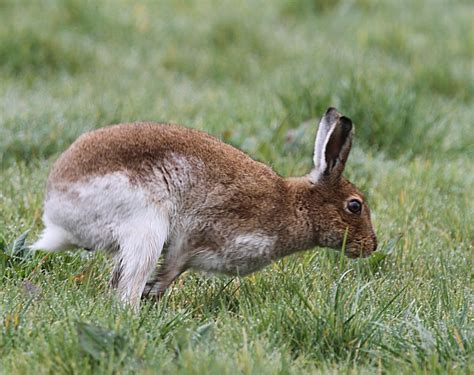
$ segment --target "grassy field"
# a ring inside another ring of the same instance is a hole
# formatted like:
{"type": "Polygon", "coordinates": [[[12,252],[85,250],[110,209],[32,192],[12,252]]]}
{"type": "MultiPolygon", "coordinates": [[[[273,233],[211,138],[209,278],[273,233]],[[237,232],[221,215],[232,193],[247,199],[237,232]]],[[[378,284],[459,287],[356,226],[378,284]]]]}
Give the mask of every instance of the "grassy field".
{"type": "Polygon", "coordinates": [[[0,374],[174,373],[203,374],[407,373],[412,374],[474,373],[474,67],[474,7],[469,0],[433,1],[322,0],[145,2],[60,0],[30,1],[2,0],[0,10],[0,374]],[[311,156],[317,117],[331,104],[356,122],[356,139],[345,174],[367,193],[381,250],[371,258],[351,261],[330,250],[319,249],[285,259],[249,277],[233,279],[186,273],[159,304],[146,303],[138,316],[120,307],[106,288],[111,267],[104,254],[80,251],[53,255],[25,253],[23,232],[30,230],[27,240],[30,244],[40,231],[44,183],[53,161],[81,132],[113,123],[140,120],[175,122],[207,131],[273,166],[282,176],[305,174],[311,167],[311,156]]]}

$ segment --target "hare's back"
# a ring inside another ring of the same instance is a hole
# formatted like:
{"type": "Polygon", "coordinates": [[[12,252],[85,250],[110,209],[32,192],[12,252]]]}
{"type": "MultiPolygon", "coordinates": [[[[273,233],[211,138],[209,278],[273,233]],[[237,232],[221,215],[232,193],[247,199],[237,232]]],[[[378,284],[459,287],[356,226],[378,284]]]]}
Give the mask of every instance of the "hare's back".
{"type": "Polygon", "coordinates": [[[107,175],[116,172],[124,172],[133,180],[149,179],[154,169],[164,165],[172,167],[174,161],[185,160],[189,164],[195,163],[198,167],[192,173],[204,173],[210,178],[228,180],[234,180],[239,177],[258,175],[262,178],[266,177],[271,179],[276,176],[270,168],[252,159],[241,151],[203,132],[176,125],[148,123],[131,123],[111,126],[86,133],[80,137],[63,153],[54,166],[49,179],[49,185],[59,182],[71,182],[83,180],[93,176],[107,175]]]}

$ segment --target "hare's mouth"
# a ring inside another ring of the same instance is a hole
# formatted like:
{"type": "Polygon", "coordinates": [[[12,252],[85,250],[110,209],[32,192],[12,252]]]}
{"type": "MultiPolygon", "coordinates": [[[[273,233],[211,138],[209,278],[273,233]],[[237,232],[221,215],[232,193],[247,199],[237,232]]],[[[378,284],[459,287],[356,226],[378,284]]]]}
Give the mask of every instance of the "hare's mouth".
{"type": "Polygon", "coordinates": [[[348,242],[344,248],[343,243],[332,244],[334,246],[327,246],[339,252],[343,251],[345,256],[352,259],[369,257],[377,248],[377,243],[375,239],[373,242],[369,242],[369,244],[362,244],[358,242],[348,242]]]}
{"type": "Polygon", "coordinates": [[[370,256],[372,253],[372,251],[365,251],[361,249],[356,249],[358,250],[346,250],[345,253],[346,256],[352,259],[360,258],[364,258],[370,256]]]}
{"type": "Polygon", "coordinates": [[[358,247],[354,248],[346,248],[345,253],[346,256],[352,259],[359,258],[364,258],[368,257],[376,250],[376,246],[373,247],[375,248],[370,249],[366,249],[358,247]]]}
{"type": "Polygon", "coordinates": [[[353,259],[358,258],[364,258],[369,257],[372,253],[376,251],[377,247],[377,240],[374,234],[371,240],[358,242],[358,241],[349,242],[345,249],[345,255],[348,257],[353,259]]]}

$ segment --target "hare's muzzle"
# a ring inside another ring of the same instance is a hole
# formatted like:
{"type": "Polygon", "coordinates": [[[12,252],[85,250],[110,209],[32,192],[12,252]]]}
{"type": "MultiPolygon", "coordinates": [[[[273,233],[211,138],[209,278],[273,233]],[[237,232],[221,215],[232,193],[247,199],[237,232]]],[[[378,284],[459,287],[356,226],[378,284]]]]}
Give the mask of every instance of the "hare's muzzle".
{"type": "Polygon", "coordinates": [[[361,257],[367,257],[377,250],[378,242],[377,244],[377,239],[375,235],[373,235],[369,241],[367,242],[369,243],[359,244],[349,245],[346,249],[345,253],[348,257],[353,259],[361,257]]]}

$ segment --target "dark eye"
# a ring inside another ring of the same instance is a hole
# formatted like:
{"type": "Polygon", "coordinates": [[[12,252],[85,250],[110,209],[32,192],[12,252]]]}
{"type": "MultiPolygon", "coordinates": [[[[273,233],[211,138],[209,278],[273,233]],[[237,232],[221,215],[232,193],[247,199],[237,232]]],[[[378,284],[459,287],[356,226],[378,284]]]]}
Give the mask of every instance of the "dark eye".
{"type": "Polygon", "coordinates": [[[356,199],[352,199],[347,203],[347,207],[350,212],[355,214],[359,214],[360,213],[362,208],[362,202],[356,199]]]}

